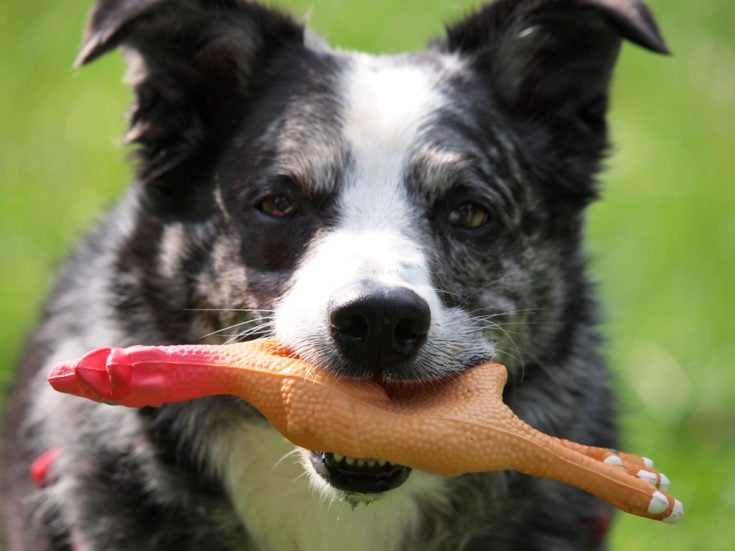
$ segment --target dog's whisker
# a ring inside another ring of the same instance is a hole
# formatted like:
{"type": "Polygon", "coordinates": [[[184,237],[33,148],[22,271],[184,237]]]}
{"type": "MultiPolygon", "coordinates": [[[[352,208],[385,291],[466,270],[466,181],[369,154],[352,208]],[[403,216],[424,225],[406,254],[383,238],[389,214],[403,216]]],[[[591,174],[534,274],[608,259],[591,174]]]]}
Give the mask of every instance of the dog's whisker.
{"type": "Polygon", "coordinates": [[[500,317],[506,317],[510,318],[518,316],[537,313],[543,311],[543,308],[529,308],[509,310],[496,311],[491,307],[479,307],[468,312],[469,316],[484,318],[488,318],[492,319],[500,317]]]}
{"type": "Polygon", "coordinates": [[[487,331],[498,332],[506,338],[515,351],[515,354],[511,354],[506,351],[496,350],[515,360],[522,366],[524,365],[524,360],[522,359],[523,353],[520,346],[514,337],[513,333],[520,335],[523,333],[510,331],[503,325],[487,319],[472,321],[478,322],[483,330],[487,331]]]}
{"type": "Polygon", "coordinates": [[[224,312],[255,313],[259,314],[264,313],[272,314],[275,313],[275,309],[255,308],[184,308],[183,311],[192,312],[224,312]]]}
{"type": "Polygon", "coordinates": [[[262,336],[272,333],[273,317],[258,317],[237,322],[202,335],[201,339],[205,339],[214,336],[223,336],[228,338],[228,342],[239,340],[246,340],[254,336],[262,336]]]}
{"type": "MultiPolygon", "coordinates": [[[[506,280],[512,280],[512,274],[508,274],[499,277],[473,289],[472,292],[465,294],[459,302],[459,306],[463,306],[482,293],[486,291],[500,286],[506,280]]],[[[462,296],[458,292],[455,296],[462,296]]]]}
{"type": "Polygon", "coordinates": [[[202,339],[217,335],[245,326],[257,323],[262,325],[262,320],[248,320],[240,322],[218,329],[217,329],[205,334],[201,337],[202,339]]]}
{"type": "Polygon", "coordinates": [[[272,325],[269,323],[264,323],[238,332],[233,335],[236,340],[243,341],[250,340],[256,338],[265,338],[269,336],[272,332],[272,325]]]}
{"type": "Polygon", "coordinates": [[[525,368],[526,363],[520,354],[521,353],[516,347],[516,351],[518,354],[511,352],[505,348],[496,348],[497,353],[501,356],[514,360],[521,369],[525,368]]]}
{"type": "Polygon", "coordinates": [[[298,460],[294,463],[299,463],[300,452],[296,447],[281,456],[273,465],[271,469],[271,473],[275,472],[281,464],[288,460],[292,460],[294,457],[298,460]]]}
{"type": "Polygon", "coordinates": [[[462,295],[460,293],[436,287],[434,287],[433,290],[438,295],[446,295],[453,298],[461,298],[462,295]]]}
{"type": "Polygon", "coordinates": [[[309,472],[305,470],[302,470],[299,474],[291,478],[292,483],[293,482],[297,482],[305,478],[309,478],[309,472]]]}

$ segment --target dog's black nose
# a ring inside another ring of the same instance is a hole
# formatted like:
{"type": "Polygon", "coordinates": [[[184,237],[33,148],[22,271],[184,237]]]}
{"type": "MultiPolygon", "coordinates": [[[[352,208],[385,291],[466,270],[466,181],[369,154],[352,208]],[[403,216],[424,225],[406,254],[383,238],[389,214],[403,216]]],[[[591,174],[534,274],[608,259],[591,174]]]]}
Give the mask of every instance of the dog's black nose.
{"type": "Polygon", "coordinates": [[[381,376],[398,372],[401,364],[413,358],[425,341],[430,325],[431,315],[428,303],[412,290],[402,287],[381,287],[366,283],[360,283],[341,292],[329,305],[329,319],[332,337],[349,365],[346,375],[361,377],[381,376]]]}

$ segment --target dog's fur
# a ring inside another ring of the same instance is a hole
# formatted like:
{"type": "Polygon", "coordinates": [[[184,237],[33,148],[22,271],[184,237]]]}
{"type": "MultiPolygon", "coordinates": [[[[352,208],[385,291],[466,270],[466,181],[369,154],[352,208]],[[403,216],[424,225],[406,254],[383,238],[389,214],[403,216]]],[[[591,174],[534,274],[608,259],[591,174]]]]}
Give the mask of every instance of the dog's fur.
{"type": "Polygon", "coordinates": [[[606,149],[608,87],[622,37],[662,53],[666,48],[647,9],[637,0],[499,0],[452,26],[423,53],[374,57],[331,49],[288,16],[245,0],[98,0],[79,61],[83,65],[119,45],[125,52],[136,97],[128,140],[139,145],[138,182],[85,238],[63,269],[28,350],[6,418],[4,453],[6,551],[221,550],[603,550],[608,508],[590,495],[557,483],[505,471],[449,479],[414,471],[400,487],[381,493],[343,492],[314,470],[319,461],[308,450],[296,450],[245,403],[230,397],[216,397],[152,409],[116,408],[54,393],[44,380],[51,365],[105,345],[220,342],[275,335],[303,357],[345,376],[414,380],[440,378],[494,357],[511,371],[505,399],[520,416],[543,431],[597,446],[616,446],[615,410],[599,348],[595,308],[581,244],[585,207],[596,195],[595,177],[606,149]],[[377,297],[381,308],[418,309],[424,328],[410,315],[401,353],[384,348],[353,352],[354,327],[335,327],[334,310],[377,297]],[[61,450],[39,489],[27,473],[34,459],[50,448],[61,450]]]}

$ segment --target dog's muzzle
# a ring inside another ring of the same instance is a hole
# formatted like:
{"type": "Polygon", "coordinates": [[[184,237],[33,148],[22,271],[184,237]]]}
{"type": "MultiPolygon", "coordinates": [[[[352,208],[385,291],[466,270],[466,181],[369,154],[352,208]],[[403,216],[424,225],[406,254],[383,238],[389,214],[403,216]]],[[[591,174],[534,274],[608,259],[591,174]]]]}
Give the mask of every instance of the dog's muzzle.
{"type": "Polygon", "coordinates": [[[396,379],[404,378],[403,368],[417,355],[427,338],[431,322],[431,313],[428,303],[415,292],[405,287],[381,287],[368,282],[361,282],[339,292],[329,305],[328,311],[331,336],[336,347],[349,366],[343,374],[352,377],[382,377],[396,379]]]}
{"type": "MultiPolygon", "coordinates": [[[[339,374],[348,377],[382,379],[402,379],[405,375],[404,366],[414,359],[426,340],[431,321],[431,313],[428,303],[412,290],[404,287],[382,287],[367,281],[362,281],[340,291],[329,303],[328,311],[330,331],[334,345],[346,364],[339,374]]],[[[331,486],[354,496],[376,495],[400,487],[408,478],[412,469],[382,460],[370,458],[353,458],[327,452],[311,451],[310,460],[315,471],[331,486]]]]}
{"type": "Polygon", "coordinates": [[[351,494],[379,494],[397,488],[405,482],[411,472],[410,468],[381,460],[369,459],[365,458],[361,459],[352,458],[332,453],[312,451],[310,457],[314,470],[333,487],[351,494]]]}

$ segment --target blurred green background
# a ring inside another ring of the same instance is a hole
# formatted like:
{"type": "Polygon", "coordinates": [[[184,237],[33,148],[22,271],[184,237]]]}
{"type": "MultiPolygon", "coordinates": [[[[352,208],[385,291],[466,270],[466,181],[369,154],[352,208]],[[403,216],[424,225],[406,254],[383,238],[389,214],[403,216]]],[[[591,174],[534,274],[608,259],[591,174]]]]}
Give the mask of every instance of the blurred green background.
{"type": "MultiPolygon", "coordinates": [[[[673,491],[685,504],[687,515],[681,525],[669,526],[621,514],[613,535],[613,550],[735,550],[735,299],[735,3],[726,0],[650,0],[674,56],[659,57],[626,45],[618,68],[611,118],[615,147],[604,181],[604,200],[590,209],[589,244],[593,276],[599,281],[606,314],[607,353],[616,374],[625,415],[623,421],[627,450],[653,456],[673,482],[673,491]]],[[[90,4],[84,1],[2,0],[0,15],[0,384],[8,385],[15,362],[57,265],[79,232],[124,189],[130,175],[119,143],[130,93],[121,82],[124,66],[118,53],[82,70],[71,69],[90,4]]],[[[309,17],[312,26],[340,47],[381,52],[420,48],[448,20],[455,20],[479,1],[441,0],[282,0],[281,4],[309,17]]]]}

